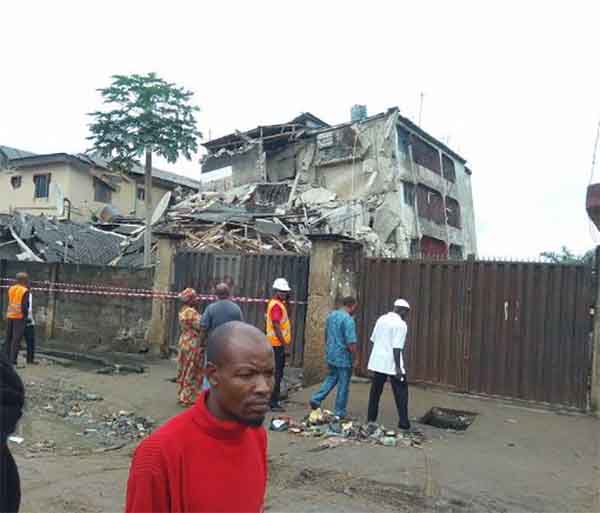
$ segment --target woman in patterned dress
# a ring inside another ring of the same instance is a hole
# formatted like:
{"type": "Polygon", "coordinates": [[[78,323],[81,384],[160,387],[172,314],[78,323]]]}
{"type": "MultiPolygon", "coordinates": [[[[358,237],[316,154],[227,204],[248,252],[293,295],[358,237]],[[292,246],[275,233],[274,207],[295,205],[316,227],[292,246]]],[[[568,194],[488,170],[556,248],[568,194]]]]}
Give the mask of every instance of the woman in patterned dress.
{"type": "Polygon", "coordinates": [[[199,301],[199,297],[194,289],[186,288],[179,296],[184,305],[179,312],[180,334],[179,342],[178,369],[176,381],[177,387],[178,402],[185,407],[193,405],[201,389],[203,377],[204,349],[200,343],[200,322],[201,316],[196,308],[199,301]]]}

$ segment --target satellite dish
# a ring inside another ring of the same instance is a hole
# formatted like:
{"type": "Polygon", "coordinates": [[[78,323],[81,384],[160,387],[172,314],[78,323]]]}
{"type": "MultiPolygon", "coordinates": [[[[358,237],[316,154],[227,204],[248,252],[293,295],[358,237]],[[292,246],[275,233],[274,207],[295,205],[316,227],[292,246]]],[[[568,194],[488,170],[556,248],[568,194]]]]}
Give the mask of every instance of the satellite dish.
{"type": "Polygon", "coordinates": [[[165,193],[159,202],[154,211],[151,218],[151,225],[155,225],[162,217],[165,213],[169,205],[171,198],[172,193],[170,191],[165,193]]]}
{"type": "Polygon", "coordinates": [[[59,184],[51,183],[50,187],[51,191],[51,195],[54,199],[55,206],[56,212],[57,217],[63,217],[65,208],[64,203],[64,194],[59,184]]]}

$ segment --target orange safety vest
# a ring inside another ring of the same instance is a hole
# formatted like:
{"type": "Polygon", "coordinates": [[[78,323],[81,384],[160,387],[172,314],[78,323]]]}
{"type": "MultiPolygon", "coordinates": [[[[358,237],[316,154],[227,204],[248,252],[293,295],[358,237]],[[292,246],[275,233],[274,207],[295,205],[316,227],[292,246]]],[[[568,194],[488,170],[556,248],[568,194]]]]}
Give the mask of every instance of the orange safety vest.
{"type": "Polygon", "coordinates": [[[24,296],[28,292],[28,288],[21,285],[14,285],[9,288],[8,295],[8,300],[7,319],[17,320],[24,319],[25,315],[22,305],[24,296]]]}
{"type": "Polygon", "coordinates": [[[266,334],[267,338],[273,347],[278,347],[282,345],[275,332],[272,320],[271,319],[271,310],[277,305],[281,308],[283,315],[279,325],[286,345],[290,344],[292,339],[291,334],[291,325],[286,306],[280,301],[276,299],[271,299],[268,304],[266,315],[266,334]]]}

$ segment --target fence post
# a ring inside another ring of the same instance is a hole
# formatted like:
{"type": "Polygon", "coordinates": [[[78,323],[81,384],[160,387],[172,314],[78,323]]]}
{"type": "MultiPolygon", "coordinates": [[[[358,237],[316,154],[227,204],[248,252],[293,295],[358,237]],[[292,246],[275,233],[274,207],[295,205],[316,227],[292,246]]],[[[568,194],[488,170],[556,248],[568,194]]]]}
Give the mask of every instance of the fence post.
{"type": "Polygon", "coordinates": [[[308,304],[306,318],[304,353],[304,384],[308,386],[319,382],[325,376],[327,369],[324,334],[325,322],[328,314],[341,300],[345,296],[358,296],[360,279],[359,273],[362,263],[362,244],[340,235],[326,235],[314,235],[310,237],[312,243],[309,278],[308,304]]]}
{"type": "Polygon", "coordinates": [[[592,366],[591,392],[590,401],[591,410],[595,415],[600,417],[600,246],[597,246],[595,254],[595,277],[594,281],[595,291],[595,302],[593,324],[593,330],[592,349],[593,353],[592,366]]]}
{"type": "Polygon", "coordinates": [[[468,392],[469,387],[471,363],[470,358],[471,349],[472,327],[473,291],[473,286],[475,259],[474,255],[470,254],[464,264],[463,281],[463,302],[461,314],[459,318],[461,333],[462,354],[457,355],[460,359],[458,365],[461,366],[459,389],[464,392],[468,392]]]}
{"type": "MultiPolygon", "coordinates": [[[[149,343],[151,353],[165,357],[169,357],[169,335],[170,329],[169,314],[170,310],[168,301],[163,298],[154,298],[152,302],[152,315],[149,333],[149,343]]],[[[174,239],[168,235],[154,234],[158,236],[158,263],[154,269],[153,289],[161,291],[170,290],[173,274],[173,269],[176,246],[174,239]]]]}
{"type": "Polygon", "coordinates": [[[48,299],[47,306],[47,313],[45,329],[45,340],[51,340],[54,336],[55,330],[56,304],[56,296],[55,285],[58,280],[59,263],[55,263],[50,265],[50,278],[48,299]]]}

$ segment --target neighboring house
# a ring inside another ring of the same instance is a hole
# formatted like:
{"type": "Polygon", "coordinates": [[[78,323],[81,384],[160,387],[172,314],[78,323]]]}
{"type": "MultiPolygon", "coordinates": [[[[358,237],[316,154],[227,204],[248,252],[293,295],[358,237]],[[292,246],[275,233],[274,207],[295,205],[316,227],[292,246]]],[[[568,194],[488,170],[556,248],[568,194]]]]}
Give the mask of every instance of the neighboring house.
{"type": "MultiPolygon", "coordinates": [[[[57,209],[62,197],[68,199],[71,205],[71,218],[75,220],[88,221],[93,215],[97,215],[107,204],[115,207],[121,215],[141,217],[145,215],[144,196],[144,169],[137,165],[130,173],[120,173],[110,170],[106,161],[93,155],[60,153],[39,155],[0,145],[0,195],[5,198],[0,205],[0,213],[16,211],[37,215],[55,216],[60,213],[57,209]]],[[[199,182],[174,173],[153,169],[153,185],[152,198],[154,207],[167,191],[195,192],[199,190],[199,182]]]]}
{"type": "Polygon", "coordinates": [[[331,202],[326,192],[335,193],[335,200],[346,209],[350,222],[341,223],[336,231],[355,235],[373,230],[391,253],[399,257],[424,255],[457,258],[464,258],[477,252],[475,224],[470,171],[464,158],[400,114],[397,107],[371,117],[366,117],[366,107],[354,106],[350,122],[331,126],[308,112],[287,123],[260,127],[244,133],[236,132],[203,144],[209,152],[202,161],[203,190],[232,188],[251,183],[273,183],[290,182],[290,191],[303,191],[301,199],[309,203],[319,199],[331,202]],[[328,189],[307,192],[307,187],[328,189]]]}

